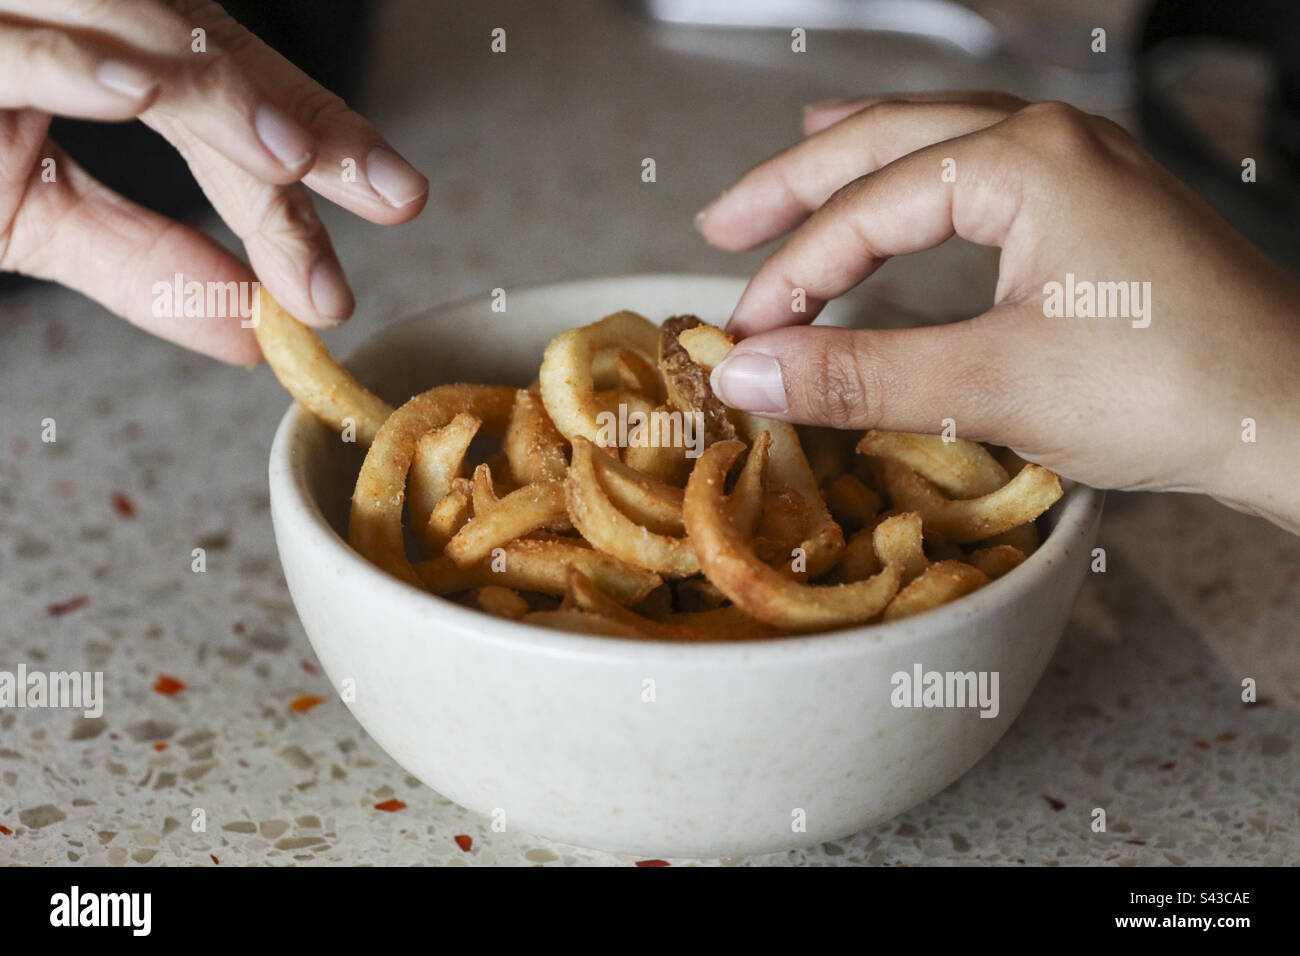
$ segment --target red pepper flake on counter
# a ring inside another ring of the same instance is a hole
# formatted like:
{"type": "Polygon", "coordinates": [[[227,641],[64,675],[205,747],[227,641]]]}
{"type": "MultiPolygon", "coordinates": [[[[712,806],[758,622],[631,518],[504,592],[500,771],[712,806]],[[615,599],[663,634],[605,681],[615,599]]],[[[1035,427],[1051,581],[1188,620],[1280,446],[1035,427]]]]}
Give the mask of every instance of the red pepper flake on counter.
{"type": "Polygon", "coordinates": [[[9,828],[3,825],[0,825],[0,833],[7,836],[12,835],[13,831],[9,828]]]}
{"type": "Polygon", "coordinates": [[[325,702],[323,697],[312,695],[301,695],[293,700],[290,704],[290,710],[297,713],[304,713],[325,702]]]}
{"type": "Polygon", "coordinates": [[[90,601],[90,597],[86,595],[82,595],[63,602],[52,604],[47,606],[47,614],[52,617],[58,617],[86,606],[90,601]]]}
{"type": "Polygon", "coordinates": [[[133,500],[126,494],[122,492],[114,492],[111,496],[111,502],[114,509],[121,517],[129,519],[135,517],[136,510],[133,500]]]}
{"type": "Polygon", "coordinates": [[[1227,731],[1220,734],[1217,739],[1222,742],[1231,742],[1237,739],[1237,733],[1231,731],[1227,731]]]}
{"type": "Polygon", "coordinates": [[[405,809],[407,805],[403,801],[393,798],[374,805],[375,809],[386,812],[396,812],[405,809]]]}
{"type": "Polygon", "coordinates": [[[172,696],[188,688],[187,685],[178,679],[161,673],[153,686],[154,691],[167,696],[172,696]]]}
{"type": "Polygon", "coordinates": [[[1048,802],[1053,811],[1062,811],[1066,806],[1065,802],[1045,794],[1043,796],[1048,802]]]}
{"type": "Polygon", "coordinates": [[[219,864],[219,860],[214,854],[209,854],[210,858],[214,864],[219,864]]]}
{"type": "Polygon", "coordinates": [[[650,859],[644,860],[636,861],[635,866],[640,867],[667,867],[671,865],[669,862],[658,859],[650,859]]]}
{"type": "Polygon", "coordinates": [[[1173,770],[1176,766],[1176,762],[1172,761],[1169,761],[1165,763],[1160,765],[1158,769],[1162,771],[1173,770]]]}
{"type": "Polygon", "coordinates": [[[1125,843],[1140,846],[1147,846],[1147,841],[1143,840],[1135,839],[1125,840],[1125,843]]]}
{"type": "Polygon", "coordinates": [[[472,848],[472,839],[469,835],[455,835],[453,838],[458,847],[463,851],[469,853],[472,848]]]}
{"type": "Polygon", "coordinates": [[[1194,746],[1199,749],[1206,750],[1210,750],[1210,745],[1207,741],[1201,740],[1194,741],[1194,746]]]}
{"type": "Polygon", "coordinates": [[[232,626],[232,632],[236,635],[243,635],[246,630],[246,625],[241,621],[237,621],[232,626]]]}
{"type": "Polygon", "coordinates": [[[312,662],[304,659],[300,662],[302,670],[310,674],[318,674],[319,670],[312,662]]]}
{"type": "Polygon", "coordinates": [[[169,745],[165,742],[160,741],[154,744],[154,750],[160,752],[166,750],[169,745]]]}

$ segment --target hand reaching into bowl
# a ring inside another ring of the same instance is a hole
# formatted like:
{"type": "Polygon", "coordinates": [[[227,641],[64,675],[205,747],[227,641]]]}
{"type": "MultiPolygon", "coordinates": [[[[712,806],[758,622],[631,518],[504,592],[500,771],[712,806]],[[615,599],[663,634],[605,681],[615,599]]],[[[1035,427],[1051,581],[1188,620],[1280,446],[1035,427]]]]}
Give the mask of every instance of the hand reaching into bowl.
{"type": "Polygon", "coordinates": [[[935,433],[951,418],[960,437],[1010,446],[1023,457],[1098,488],[1203,492],[1300,534],[1300,283],[1269,260],[1155,161],[1119,125],[1059,103],[1032,104],[1001,94],[949,93],[872,98],[815,105],[806,112],[804,141],[755,167],[701,213],[698,224],[708,241],[727,250],[746,250],[794,228],[794,235],[760,267],[735,309],[728,329],[744,339],[713,375],[714,388],[729,405],[801,423],[935,433]],[[1002,249],[994,305],[980,316],[950,325],[900,330],[805,328],[824,304],[870,276],[887,258],[939,245],[953,235],[1002,249]]]}
{"type": "Polygon", "coordinates": [[[305,187],[371,221],[391,225],[412,219],[424,207],[428,184],[368,122],[225,14],[216,3],[188,0],[0,0],[0,269],[61,282],[157,335],[234,364],[253,364],[261,358],[253,333],[234,319],[189,319],[154,316],[152,287],[176,275],[223,283],[260,281],[301,320],[316,326],[334,325],[352,313],[353,295],[305,187]],[[210,202],[246,246],[251,268],[202,233],[142,208],[96,182],[47,136],[51,114],[108,121],[138,118],[165,138],[183,155],[210,202]]]}

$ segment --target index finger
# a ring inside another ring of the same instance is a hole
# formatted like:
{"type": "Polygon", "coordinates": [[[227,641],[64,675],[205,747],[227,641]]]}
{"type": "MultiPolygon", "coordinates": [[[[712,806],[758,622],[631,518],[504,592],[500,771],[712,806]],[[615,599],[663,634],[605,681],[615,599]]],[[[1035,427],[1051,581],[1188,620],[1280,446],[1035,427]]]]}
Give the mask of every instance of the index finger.
{"type": "Polygon", "coordinates": [[[888,102],[924,103],[929,102],[960,103],[998,108],[1008,112],[1013,112],[1026,106],[1028,102],[1017,96],[997,91],[931,91],[915,93],[896,93],[820,101],[805,106],[802,122],[804,136],[810,136],[866,108],[888,102]]]}
{"type": "Polygon", "coordinates": [[[907,155],[842,187],[762,265],[742,294],[727,329],[742,338],[769,329],[812,322],[827,301],[847,292],[875,271],[890,257],[936,247],[955,234],[982,245],[1004,246],[1020,209],[1021,183],[1017,164],[1004,164],[997,176],[984,175],[998,140],[985,130],[929,146],[907,155]]]}
{"type": "Polygon", "coordinates": [[[1007,117],[1006,110],[964,103],[887,101],[862,110],[848,119],[810,137],[754,167],[701,214],[699,229],[712,244],[728,250],[748,249],[794,228],[845,183],[918,149],[994,125],[1007,117]]]}

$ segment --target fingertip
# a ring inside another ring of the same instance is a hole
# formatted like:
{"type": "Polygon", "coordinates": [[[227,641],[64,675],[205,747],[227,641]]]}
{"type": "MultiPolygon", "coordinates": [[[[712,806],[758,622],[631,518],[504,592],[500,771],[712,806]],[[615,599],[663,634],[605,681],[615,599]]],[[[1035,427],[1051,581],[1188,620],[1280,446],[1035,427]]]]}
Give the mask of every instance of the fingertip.
{"type": "Polygon", "coordinates": [[[704,234],[706,240],[713,246],[722,251],[737,253],[745,252],[754,248],[755,244],[746,236],[739,234],[733,229],[725,225],[709,227],[707,231],[701,230],[704,234]]]}
{"type": "Polygon", "coordinates": [[[254,111],[252,122],[255,133],[265,149],[276,161],[278,168],[273,168],[268,174],[268,179],[275,184],[284,185],[301,179],[311,168],[316,157],[317,145],[313,136],[295,119],[274,104],[267,102],[259,105],[254,111]]]}
{"type": "Polygon", "coordinates": [[[815,113],[810,115],[805,115],[802,127],[802,132],[805,138],[810,137],[823,131],[838,121],[838,117],[828,116],[823,113],[815,113]]]}
{"type": "Polygon", "coordinates": [[[355,308],[355,298],[337,260],[331,254],[321,257],[312,268],[309,281],[309,289],[313,307],[325,327],[333,327],[345,321],[352,315],[355,308]]]}
{"type": "Polygon", "coordinates": [[[394,206],[385,202],[378,209],[376,214],[366,217],[377,224],[389,226],[402,224],[416,218],[428,204],[429,192],[427,186],[425,191],[414,199],[400,206],[394,206]]]}
{"type": "Polygon", "coordinates": [[[829,125],[822,118],[821,110],[818,104],[804,105],[801,120],[801,131],[804,137],[810,136],[829,125]]]}
{"type": "Polygon", "coordinates": [[[747,233],[744,225],[733,222],[729,209],[720,205],[721,197],[695,215],[695,227],[710,245],[723,251],[732,252],[743,252],[753,248],[755,244],[747,233]]]}
{"type": "MultiPolygon", "coordinates": [[[[428,198],[429,180],[402,157],[389,148],[380,145],[372,148],[366,157],[365,168],[368,181],[372,189],[387,205],[395,210],[403,210],[418,203],[420,209],[428,198]]],[[[411,216],[404,216],[393,221],[403,221],[411,216]]]]}
{"type": "Polygon", "coordinates": [[[109,108],[101,117],[106,120],[125,120],[134,118],[151,107],[160,96],[161,86],[159,78],[149,69],[139,64],[114,58],[105,58],[95,67],[94,78],[99,86],[111,94],[117,108],[109,108]]]}
{"type": "Polygon", "coordinates": [[[716,394],[727,406],[759,414],[783,415],[789,411],[789,405],[781,364],[775,357],[762,352],[746,350],[739,347],[714,368],[710,376],[710,386],[716,394]]]}
{"type": "Polygon", "coordinates": [[[752,248],[754,244],[746,233],[743,222],[737,224],[732,207],[734,203],[729,200],[730,191],[724,191],[699,211],[694,218],[694,225],[709,244],[723,251],[734,252],[742,252],[752,248]]]}
{"type": "Polygon", "coordinates": [[[151,70],[139,64],[114,58],[105,58],[98,63],[95,72],[95,79],[102,86],[117,94],[136,101],[141,101],[156,95],[159,87],[158,79],[151,70]]]}

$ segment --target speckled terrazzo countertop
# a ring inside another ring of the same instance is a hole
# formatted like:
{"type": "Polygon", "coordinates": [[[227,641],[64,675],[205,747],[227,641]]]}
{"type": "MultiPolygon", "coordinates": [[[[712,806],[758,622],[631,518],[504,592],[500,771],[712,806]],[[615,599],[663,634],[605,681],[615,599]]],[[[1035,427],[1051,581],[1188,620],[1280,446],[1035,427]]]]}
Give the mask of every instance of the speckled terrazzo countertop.
{"type": "MultiPolygon", "coordinates": [[[[0,303],[0,669],[104,671],[107,699],[101,720],[66,710],[0,710],[0,864],[607,864],[633,861],[492,829],[408,776],[363,733],[319,672],[280,575],[268,514],[265,458],[287,399],[267,369],[246,373],[216,365],[141,334],[68,291],[32,286],[0,303]],[[207,572],[191,572],[192,548],[206,548],[207,572]],[[57,443],[40,441],[43,418],[57,420],[57,443]]],[[[735,174],[795,136],[800,103],[850,92],[941,86],[1001,86],[1034,96],[1034,79],[1005,64],[969,66],[900,39],[814,37],[806,56],[791,55],[787,36],[653,28],[599,5],[474,4],[470,15],[408,0],[383,6],[366,109],[433,181],[430,208],[413,224],[389,231],[323,211],[359,299],[358,317],[328,340],[341,353],[388,321],[485,290],[591,275],[681,270],[743,274],[760,260],[708,251],[691,229],[691,215],[735,174]],[[488,30],[507,26],[511,53],[489,59],[488,30]],[[642,157],[656,157],[658,183],[639,182],[642,157]]],[[[722,863],[1286,864],[1300,858],[1300,540],[1199,498],[1111,495],[1101,534],[1110,567],[1090,580],[1047,676],[1008,735],[981,764],[941,794],[884,825],[810,850],[722,863]],[[1258,679],[1260,703],[1240,702],[1241,679],[1258,679]],[[1109,832],[1091,833],[1090,810],[1107,807],[1109,832]]],[[[992,292],[994,259],[987,251],[955,243],[913,261],[892,262],[872,284],[872,294],[910,312],[940,317],[974,314],[992,292]]]]}

